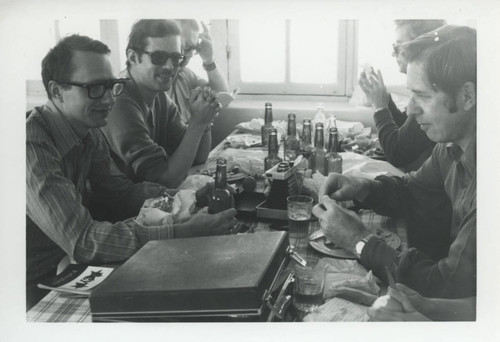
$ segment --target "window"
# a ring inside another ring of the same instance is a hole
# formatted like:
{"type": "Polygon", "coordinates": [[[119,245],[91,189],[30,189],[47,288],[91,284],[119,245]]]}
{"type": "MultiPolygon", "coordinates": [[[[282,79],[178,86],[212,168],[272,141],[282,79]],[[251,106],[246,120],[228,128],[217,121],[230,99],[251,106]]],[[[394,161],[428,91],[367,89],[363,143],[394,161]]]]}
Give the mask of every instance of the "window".
{"type": "Polygon", "coordinates": [[[352,59],[348,59],[347,55],[353,55],[352,44],[347,43],[353,39],[354,30],[352,22],[326,19],[304,20],[274,20],[249,21],[251,20],[228,20],[228,40],[229,56],[228,63],[230,87],[239,87],[241,93],[334,95],[343,96],[349,93],[346,75],[352,74],[352,59]]]}

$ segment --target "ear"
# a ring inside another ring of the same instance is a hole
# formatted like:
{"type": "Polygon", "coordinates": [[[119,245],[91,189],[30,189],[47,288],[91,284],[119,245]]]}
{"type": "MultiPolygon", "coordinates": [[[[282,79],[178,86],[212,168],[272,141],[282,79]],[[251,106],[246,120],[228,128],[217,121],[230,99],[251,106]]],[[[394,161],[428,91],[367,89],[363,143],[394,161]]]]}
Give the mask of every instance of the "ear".
{"type": "Polygon", "coordinates": [[[140,57],[138,53],[134,50],[132,49],[128,49],[126,55],[127,53],[127,59],[128,61],[131,65],[136,64],[140,62],[140,57]]]}
{"type": "Polygon", "coordinates": [[[61,85],[56,82],[57,81],[51,80],[48,84],[48,90],[52,98],[55,99],[60,102],[63,102],[63,98],[61,89],[61,85]]]}
{"type": "Polygon", "coordinates": [[[464,108],[467,112],[468,111],[473,108],[476,104],[476,95],[475,84],[472,82],[466,82],[462,88],[462,90],[464,98],[464,108]]]}

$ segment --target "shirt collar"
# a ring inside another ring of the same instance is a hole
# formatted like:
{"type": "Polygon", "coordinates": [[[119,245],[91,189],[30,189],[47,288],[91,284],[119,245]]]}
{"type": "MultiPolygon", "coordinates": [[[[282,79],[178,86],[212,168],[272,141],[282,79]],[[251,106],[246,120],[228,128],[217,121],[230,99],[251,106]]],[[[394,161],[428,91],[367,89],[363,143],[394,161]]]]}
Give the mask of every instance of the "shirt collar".
{"type": "Polygon", "coordinates": [[[446,150],[450,158],[456,163],[461,162],[462,164],[468,171],[471,175],[475,173],[476,167],[476,139],[473,139],[464,152],[458,144],[452,143],[448,143],[446,146],[446,150]]]}
{"type": "Polygon", "coordinates": [[[89,140],[90,132],[82,139],[77,134],[70,124],[68,120],[54,104],[51,100],[48,100],[42,110],[43,112],[49,115],[44,115],[49,125],[56,147],[62,155],[67,154],[73,148],[81,143],[89,140]]]}

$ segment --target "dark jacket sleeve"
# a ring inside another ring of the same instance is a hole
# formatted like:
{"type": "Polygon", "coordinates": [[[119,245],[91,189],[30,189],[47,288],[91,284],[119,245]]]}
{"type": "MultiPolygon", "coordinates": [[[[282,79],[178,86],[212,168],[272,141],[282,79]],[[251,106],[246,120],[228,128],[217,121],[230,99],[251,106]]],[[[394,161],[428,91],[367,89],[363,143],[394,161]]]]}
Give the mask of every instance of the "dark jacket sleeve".
{"type": "MultiPolygon", "coordinates": [[[[475,269],[476,231],[476,208],[472,205],[470,211],[459,224],[458,233],[451,245],[440,244],[441,258],[432,257],[425,248],[412,248],[400,254],[388,246],[384,242],[374,238],[370,239],[363,250],[360,262],[382,280],[386,280],[384,269],[385,265],[396,270],[397,280],[424,295],[430,297],[454,298],[474,296],[476,292],[475,269]]],[[[451,216],[452,218],[450,201],[444,190],[444,181],[441,174],[443,165],[442,155],[444,146],[438,145],[434,151],[432,157],[427,160],[419,171],[410,173],[402,177],[394,177],[378,176],[371,185],[370,194],[362,204],[385,216],[402,217],[411,222],[418,221],[419,224],[409,225],[409,237],[413,229],[428,241],[438,236],[450,236],[451,216]]]]}
{"type": "Polygon", "coordinates": [[[389,108],[378,111],[373,115],[378,132],[379,141],[388,161],[396,167],[402,167],[418,159],[421,155],[427,151],[429,152],[435,144],[429,140],[425,133],[421,129],[413,116],[406,117],[406,113],[400,112],[391,100],[389,108]]]}

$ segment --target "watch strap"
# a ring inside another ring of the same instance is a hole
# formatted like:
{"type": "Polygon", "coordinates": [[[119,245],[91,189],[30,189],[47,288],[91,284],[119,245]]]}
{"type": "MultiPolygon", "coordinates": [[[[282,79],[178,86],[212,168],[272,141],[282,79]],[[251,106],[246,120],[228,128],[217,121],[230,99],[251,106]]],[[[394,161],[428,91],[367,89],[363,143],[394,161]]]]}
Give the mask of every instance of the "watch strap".
{"type": "Polygon", "coordinates": [[[215,61],[209,64],[202,64],[203,67],[207,72],[216,69],[217,66],[216,65],[215,61]]]}

